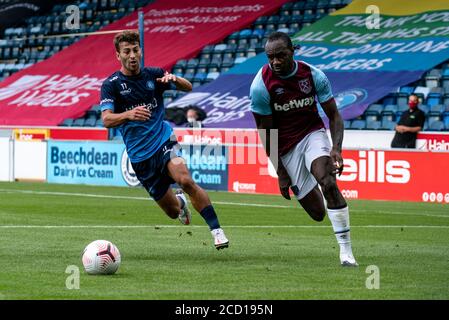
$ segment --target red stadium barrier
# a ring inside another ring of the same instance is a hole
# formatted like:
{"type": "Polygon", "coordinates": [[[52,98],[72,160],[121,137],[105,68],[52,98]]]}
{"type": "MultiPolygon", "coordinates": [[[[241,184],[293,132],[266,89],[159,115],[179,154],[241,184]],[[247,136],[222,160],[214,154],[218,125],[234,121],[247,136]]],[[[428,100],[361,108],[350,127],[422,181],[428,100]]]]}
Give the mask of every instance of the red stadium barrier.
{"type": "MultiPolygon", "coordinates": [[[[343,150],[345,168],[343,174],[338,179],[338,184],[345,198],[356,199],[405,201],[449,203],[449,172],[446,167],[449,162],[449,152],[442,151],[408,150],[343,150]]],[[[226,144],[229,150],[228,159],[228,190],[232,192],[270,194],[279,194],[277,179],[274,168],[269,164],[256,130],[207,130],[177,129],[176,133],[179,141],[186,143],[217,145],[226,144]]]]}

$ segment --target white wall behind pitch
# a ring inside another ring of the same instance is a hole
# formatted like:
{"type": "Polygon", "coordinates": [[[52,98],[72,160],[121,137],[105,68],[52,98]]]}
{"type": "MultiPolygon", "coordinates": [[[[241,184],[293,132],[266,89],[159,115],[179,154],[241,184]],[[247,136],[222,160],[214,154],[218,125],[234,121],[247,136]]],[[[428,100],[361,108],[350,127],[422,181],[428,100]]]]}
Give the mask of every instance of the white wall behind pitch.
{"type": "Polygon", "coordinates": [[[15,141],[14,152],[14,179],[19,180],[46,180],[47,170],[47,143],[44,141],[15,141]]]}
{"type": "Polygon", "coordinates": [[[11,152],[12,144],[9,137],[8,138],[4,137],[0,137],[0,181],[11,181],[12,179],[11,164],[12,166],[11,156],[11,152]]]}

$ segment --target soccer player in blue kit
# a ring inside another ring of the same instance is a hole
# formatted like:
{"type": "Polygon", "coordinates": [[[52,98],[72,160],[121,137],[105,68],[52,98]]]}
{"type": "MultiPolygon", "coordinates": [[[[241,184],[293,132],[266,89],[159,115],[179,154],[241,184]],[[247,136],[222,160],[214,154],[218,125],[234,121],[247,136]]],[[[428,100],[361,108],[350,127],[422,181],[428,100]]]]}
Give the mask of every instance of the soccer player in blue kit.
{"type": "Polygon", "coordinates": [[[260,69],[252,83],[250,91],[252,112],[259,130],[278,129],[278,154],[270,154],[269,146],[274,144],[265,141],[265,147],[270,158],[279,156],[278,169],[280,191],[283,197],[290,200],[289,187],[305,210],[315,221],[322,221],[326,213],[326,209],[340,247],[340,261],[342,266],[358,266],[352,252],[348,206],[336,184],[336,174],[341,174],[343,167],[343,160],[341,154],[344,127],[331,88],[330,82],[324,73],[315,67],[304,62],[294,60],[294,50],[290,36],[281,32],[275,32],[269,35],[265,50],[269,63],[260,69]],[[317,101],[320,103],[329,120],[329,124],[333,145],[330,144],[323,122],[318,112],[317,101]]]}
{"type": "Polygon", "coordinates": [[[164,121],[165,110],[162,95],[165,90],[174,89],[185,91],[192,91],[192,85],[188,80],[163,71],[160,67],[140,67],[141,53],[139,34],[134,31],[124,31],[117,34],[114,38],[117,59],[121,64],[121,69],[110,76],[103,82],[101,89],[101,107],[103,124],[107,128],[118,128],[123,138],[130,161],[138,179],[151,196],[168,216],[173,219],[178,218],[182,224],[190,224],[191,216],[184,193],[180,190],[174,193],[170,185],[176,182],[184,192],[188,194],[193,206],[205,220],[211,231],[216,249],[228,248],[229,242],[220,226],[216,213],[206,192],[193,181],[183,159],[180,156],[180,147],[170,125],[164,121]]]}

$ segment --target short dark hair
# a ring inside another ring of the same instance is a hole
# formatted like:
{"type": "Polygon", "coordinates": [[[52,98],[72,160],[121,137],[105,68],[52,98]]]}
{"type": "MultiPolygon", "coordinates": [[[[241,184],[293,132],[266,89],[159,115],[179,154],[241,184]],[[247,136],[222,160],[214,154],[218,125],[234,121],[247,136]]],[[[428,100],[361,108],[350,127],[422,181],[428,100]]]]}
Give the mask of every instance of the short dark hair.
{"type": "Polygon", "coordinates": [[[282,40],[287,46],[287,47],[293,51],[294,51],[294,48],[291,39],[287,33],[277,31],[272,33],[268,36],[268,38],[267,42],[275,41],[278,40],[282,40]]]}
{"type": "Polygon", "coordinates": [[[120,52],[120,43],[123,42],[133,43],[138,43],[140,47],[140,37],[138,32],[134,30],[125,30],[115,35],[114,40],[114,45],[117,52],[120,52]]]}

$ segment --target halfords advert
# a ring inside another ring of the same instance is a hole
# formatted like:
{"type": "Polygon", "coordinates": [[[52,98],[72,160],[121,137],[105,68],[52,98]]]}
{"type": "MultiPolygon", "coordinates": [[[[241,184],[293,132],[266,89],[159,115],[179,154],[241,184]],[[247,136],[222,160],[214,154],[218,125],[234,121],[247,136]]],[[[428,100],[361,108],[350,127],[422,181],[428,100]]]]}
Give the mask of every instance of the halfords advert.
{"type": "Polygon", "coordinates": [[[104,185],[119,186],[134,186],[139,184],[131,167],[123,144],[106,142],[71,142],[49,141],[48,145],[47,170],[47,182],[58,183],[104,185]]]}

